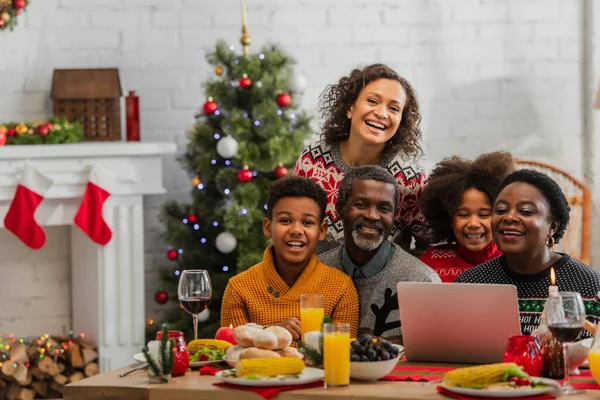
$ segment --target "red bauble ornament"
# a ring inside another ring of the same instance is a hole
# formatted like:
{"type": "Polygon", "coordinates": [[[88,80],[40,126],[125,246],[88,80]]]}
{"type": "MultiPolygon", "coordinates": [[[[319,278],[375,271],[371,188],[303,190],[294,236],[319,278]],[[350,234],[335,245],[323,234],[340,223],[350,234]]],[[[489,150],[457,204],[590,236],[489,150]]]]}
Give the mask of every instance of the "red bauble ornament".
{"type": "Polygon", "coordinates": [[[241,182],[246,183],[252,180],[253,176],[252,171],[247,167],[249,166],[244,166],[244,168],[238,172],[238,178],[241,182]]]}
{"type": "Polygon", "coordinates": [[[193,223],[195,223],[197,219],[197,217],[195,215],[191,214],[187,217],[188,222],[193,223]]]}
{"type": "Polygon", "coordinates": [[[246,88],[250,87],[252,82],[251,81],[247,76],[247,75],[244,74],[242,79],[240,79],[239,84],[240,88],[246,88]]]}
{"type": "Polygon", "coordinates": [[[19,10],[20,9],[25,8],[26,4],[26,1],[24,0],[16,0],[14,3],[14,7],[19,10]]]}
{"type": "Polygon", "coordinates": [[[286,107],[290,105],[292,100],[290,95],[287,93],[282,93],[277,96],[277,102],[280,107],[286,107]]]}
{"type": "Polygon", "coordinates": [[[167,303],[168,299],[168,293],[165,291],[157,291],[155,295],[155,301],[159,304],[163,305],[167,303]]]}
{"type": "Polygon", "coordinates": [[[217,104],[211,97],[205,102],[203,106],[203,110],[205,114],[212,114],[218,109],[218,105],[217,104]]]}
{"type": "Polygon", "coordinates": [[[173,250],[169,250],[167,253],[167,258],[172,261],[176,260],[178,256],[178,255],[177,251],[173,250]]]}
{"type": "Polygon", "coordinates": [[[11,128],[7,129],[7,133],[6,131],[7,136],[15,136],[16,134],[16,130],[14,128],[11,128]]]}
{"type": "Polygon", "coordinates": [[[49,130],[47,126],[46,125],[42,125],[37,128],[37,133],[42,136],[46,136],[49,132],[49,130]]]}
{"type": "Polygon", "coordinates": [[[288,172],[288,169],[282,165],[281,164],[276,168],[274,169],[273,173],[275,177],[275,178],[279,179],[284,177],[287,176],[288,172]]]}
{"type": "Polygon", "coordinates": [[[7,135],[4,131],[0,131],[0,146],[4,146],[7,140],[7,135]]]}

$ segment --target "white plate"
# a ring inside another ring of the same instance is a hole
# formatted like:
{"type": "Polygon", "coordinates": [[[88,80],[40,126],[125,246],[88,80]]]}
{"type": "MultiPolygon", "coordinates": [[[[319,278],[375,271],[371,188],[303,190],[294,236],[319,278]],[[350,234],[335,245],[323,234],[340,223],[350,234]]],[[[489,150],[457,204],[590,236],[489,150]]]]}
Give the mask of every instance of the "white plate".
{"type": "Polygon", "coordinates": [[[324,371],[321,369],[306,367],[299,376],[298,378],[293,377],[277,378],[266,380],[249,380],[241,378],[230,378],[221,376],[225,373],[232,370],[219,371],[215,376],[218,379],[227,383],[243,386],[260,387],[273,387],[293,385],[301,385],[319,381],[324,378],[324,371]]]}
{"type": "MultiPolygon", "coordinates": [[[[223,360],[211,360],[213,361],[192,362],[189,363],[189,367],[201,367],[207,365],[215,364],[220,362],[223,360]]],[[[134,355],[133,358],[137,361],[141,363],[145,363],[146,359],[143,353],[142,354],[141,352],[134,355]]]]}
{"type": "Polygon", "coordinates": [[[536,382],[540,382],[549,386],[545,388],[533,389],[498,390],[486,390],[448,386],[442,383],[441,386],[445,389],[452,392],[469,396],[488,397],[502,398],[505,397],[526,397],[548,393],[553,391],[561,385],[555,380],[538,377],[531,377],[530,379],[536,382]]]}

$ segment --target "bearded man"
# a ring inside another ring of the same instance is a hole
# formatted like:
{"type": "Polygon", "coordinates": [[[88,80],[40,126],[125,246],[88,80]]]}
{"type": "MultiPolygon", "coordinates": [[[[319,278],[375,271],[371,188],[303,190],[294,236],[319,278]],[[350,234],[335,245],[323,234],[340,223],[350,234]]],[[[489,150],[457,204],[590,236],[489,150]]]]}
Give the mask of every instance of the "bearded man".
{"type": "Polygon", "coordinates": [[[442,282],[436,272],[396,244],[389,240],[400,195],[400,191],[395,179],[388,171],[378,166],[369,165],[351,169],[342,180],[339,190],[336,208],[339,218],[343,221],[344,235],[344,244],[318,256],[323,263],[343,271],[352,278],[358,292],[360,305],[359,334],[368,333],[383,337],[396,343],[401,343],[401,329],[396,288],[397,282],[442,282]]]}

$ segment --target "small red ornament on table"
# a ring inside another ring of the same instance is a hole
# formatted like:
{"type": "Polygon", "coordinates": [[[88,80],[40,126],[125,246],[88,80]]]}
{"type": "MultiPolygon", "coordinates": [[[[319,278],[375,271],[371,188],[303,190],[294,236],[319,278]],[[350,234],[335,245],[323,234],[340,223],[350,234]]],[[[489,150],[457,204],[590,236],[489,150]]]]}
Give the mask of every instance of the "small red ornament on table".
{"type": "Polygon", "coordinates": [[[289,170],[280,163],[278,167],[274,169],[273,173],[275,177],[275,178],[279,179],[284,177],[287,176],[289,170]]]}
{"type": "Polygon", "coordinates": [[[167,258],[172,261],[176,260],[178,255],[177,251],[173,250],[169,250],[167,253],[167,258]]]}
{"type": "Polygon", "coordinates": [[[168,300],[168,293],[165,291],[158,291],[155,295],[155,300],[158,304],[165,305],[168,300]]]}
{"type": "Polygon", "coordinates": [[[279,106],[282,107],[286,107],[290,105],[292,100],[290,95],[287,93],[282,93],[278,95],[276,100],[279,106]]]}
{"type": "Polygon", "coordinates": [[[250,87],[252,82],[251,81],[247,76],[245,73],[243,76],[244,77],[240,79],[239,84],[240,88],[246,88],[250,87]]]}
{"type": "Polygon", "coordinates": [[[207,101],[205,102],[203,106],[203,110],[205,114],[214,114],[214,112],[218,109],[218,105],[217,104],[213,99],[212,97],[209,97],[207,101]]]}
{"type": "Polygon", "coordinates": [[[252,180],[253,176],[252,172],[246,164],[243,169],[239,171],[238,176],[239,181],[240,181],[244,183],[250,182],[252,180]]]}
{"type": "Polygon", "coordinates": [[[234,329],[230,323],[230,327],[222,327],[217,330],[215,337],[215,339],[226,341],[234,345],[238,344],[237,343],[234,336],[234,329]]]}

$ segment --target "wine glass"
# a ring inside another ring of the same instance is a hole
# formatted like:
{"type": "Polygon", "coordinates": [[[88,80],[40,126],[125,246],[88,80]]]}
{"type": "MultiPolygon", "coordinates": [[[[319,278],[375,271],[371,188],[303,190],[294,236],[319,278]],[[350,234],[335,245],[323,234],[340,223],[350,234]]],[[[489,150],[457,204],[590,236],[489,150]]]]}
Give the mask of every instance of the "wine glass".
{"type": "Polygon", "coordinates": [[[547,321],[549,329],[556,338],[563,345],[564,369],[564,374],[565,378],[560,389],[560,394],[577,394],[584,392],[574,388],[570,385],[568,374],[569,369],[568,364],[567,344],[574,341],[579,335],[583,329],[586,316],[584,305],[580,294],[576,292],[559,292],[558,296],[553,296],[548,298],[548,310],[547,321]]]}
{"type": "Polygon", "coordinates": [[[209,302],[212,294],[211,281],[207,270],[184,270],[181,274],[178,286],[178,295],[179,301],[185,311],[193,315],[194,333],[194,339],[198,339],[198,315],[207,308],[209,302]]]}

